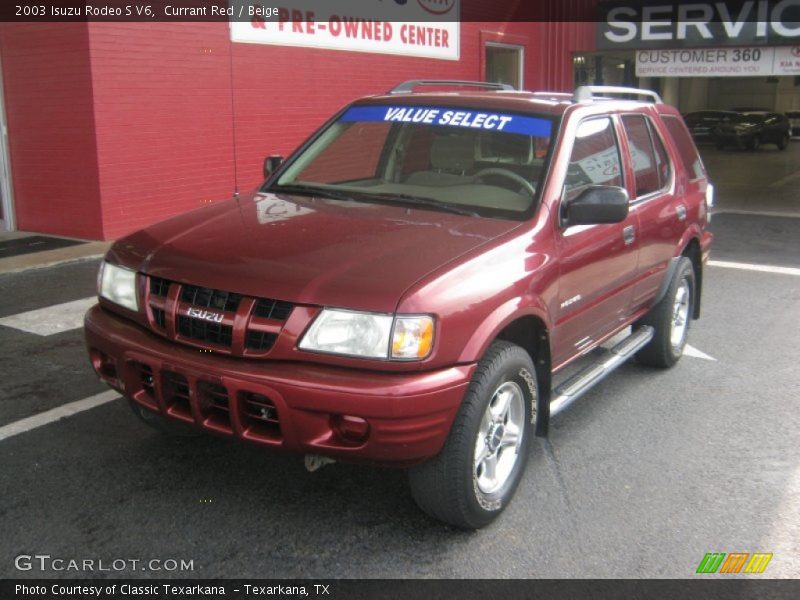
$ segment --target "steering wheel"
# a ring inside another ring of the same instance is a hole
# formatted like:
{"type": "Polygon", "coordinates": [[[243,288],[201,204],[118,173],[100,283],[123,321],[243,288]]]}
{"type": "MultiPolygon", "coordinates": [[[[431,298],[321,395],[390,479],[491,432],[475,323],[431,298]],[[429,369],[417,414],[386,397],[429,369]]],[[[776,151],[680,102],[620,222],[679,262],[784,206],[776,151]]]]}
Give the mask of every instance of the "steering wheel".
{"type": "MultiPolygon", "coordinates": [[[[493,168],[484,168],[475,173],[473,177],[476,182],[488,176],[495,176],[511,180],[529,193],[534,198],[536,194],[536,190],[532,183],[513,171],[508,169],[492,167],[493,168]]],[[[513,190],[518,192],[518,187],[513,190]]]]}

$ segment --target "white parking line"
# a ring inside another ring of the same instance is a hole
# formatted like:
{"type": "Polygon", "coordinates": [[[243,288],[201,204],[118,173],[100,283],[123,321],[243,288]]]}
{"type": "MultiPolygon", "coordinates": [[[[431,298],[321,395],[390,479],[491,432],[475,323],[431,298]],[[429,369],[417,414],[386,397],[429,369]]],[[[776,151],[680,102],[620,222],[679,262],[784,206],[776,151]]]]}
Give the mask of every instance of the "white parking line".
{"type": "Polygon", "coordinates": [[[709,260],[707,264],[712,267],[716,267],[743,270],[789,275],[800,276],[800,268],[786,267],[755,264],[724,261],[709,260]]]}
{"type": "Polygon", "coordinates": [[[109,390],[90,397],[63,405],[45,412],[11,423],[0,428],[0,441],[62,419],[107,403],[120,397],[119,393],[112,390],[109,390]]]}
{"type": "Polygon", "coordinates": [[[87,310],[97,302],[96,296],[91,297],[46,307],[6,317],[0,318],[0,325],[9,327],[42,336],[47,336],[82,327],[83,323],[83,317],[87,310]]]}
{"type": "Polygon", "coordinates": [[[686,343],[683,354],[686,356],[717,362],[717,359],[690,345],[686,343]]]}

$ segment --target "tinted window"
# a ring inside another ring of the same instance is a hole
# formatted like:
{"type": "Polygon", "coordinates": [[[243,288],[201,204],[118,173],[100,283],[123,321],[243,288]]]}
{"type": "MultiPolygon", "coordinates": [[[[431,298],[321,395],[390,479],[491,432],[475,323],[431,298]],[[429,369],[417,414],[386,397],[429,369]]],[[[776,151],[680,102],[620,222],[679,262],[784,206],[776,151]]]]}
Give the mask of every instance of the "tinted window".
{"type": "Polygon", "coordinates": [[[694,143],[689,135],[685,126],[678,117],[664,115],[662,119],[678,151],[682,164],[688,175],[689,179],[694,179],[704,177],[704,169],[694,143]]]}
{"type": "Polygon", "coordinates": [[[651,120],[647,119],[649,129],[655,152],[656,160],[656,169],[658,173],[659,183],[659,189],[666,187],[670,183],[671,170],[671,166],[669,158],[659,134],[651,120]]]}
{"type": "Polygon", "coordinates": [[[654,152],[647,122],[643,115],[624,115],[622,120],[628,139],[634,173],[635,197],[640,197],[658,191],[662,186],[660,180],[658,165],[658,160],[654,152]]]}
{"type": "Polygon", "coordinates": [[[565,182],[566,200],[574,199],[588,185],[601,185],[622,186],[621,165],[619,151],[616,138],[611,120],[606,117],[584,121],[578,127],[565,182]]]}

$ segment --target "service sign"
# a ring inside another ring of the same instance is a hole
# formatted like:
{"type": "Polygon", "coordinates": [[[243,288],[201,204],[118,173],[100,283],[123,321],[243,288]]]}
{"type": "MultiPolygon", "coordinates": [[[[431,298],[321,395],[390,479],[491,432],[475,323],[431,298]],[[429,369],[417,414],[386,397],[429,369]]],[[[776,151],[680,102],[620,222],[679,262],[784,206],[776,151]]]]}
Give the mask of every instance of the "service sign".
{"type": "Polygon", "coordinates": [[[335,2],[323,0],[294,0],[290,2],[261,4],[262,0],[232,0],[231,38],[233,42],[280,45],[387,54],[458,61],[460,46],[459,0],[344,0],[335,2]]]}
{"type": "Polygon", "coordinates": [[[636,50],[636,77],[737,77],[793,75],[800,74],[800,45],[787,47],[748,47],[726,48],[668,49],[636,50]]]}
{"type": "Polygon", "coordinates": [[[704,1],[614,0],[600,2],[596,41],[598,49],[627,48],[692,48],[707,47],[800,44],[800,0],[744,0],[704,1]]]}

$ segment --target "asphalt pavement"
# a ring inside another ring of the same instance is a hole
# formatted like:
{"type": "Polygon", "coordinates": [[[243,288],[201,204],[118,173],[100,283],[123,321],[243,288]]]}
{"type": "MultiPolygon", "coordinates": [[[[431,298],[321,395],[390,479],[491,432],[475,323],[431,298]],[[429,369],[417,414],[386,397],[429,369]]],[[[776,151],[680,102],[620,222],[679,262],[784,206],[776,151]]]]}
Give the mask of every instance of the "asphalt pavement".
{"type": "MultiPolygon", "coordinates": [[[[553,422],[548,440],[536,439],[525,476],[511,506],[493,525],[476,532],[456,531],[425,516],[413,503],[402,471],[335,464],[309,474],[298,456],[277,454],[219,438],[167,439],[138,421],[121,398],[0,441],[0,577],[104,576],[326,578],[410,577],[497,578],[602,577],[691,578],[706,552],[768,552],[774,555],[764,576],[800,578],[800,387],[797,364],[800,341],[800,270],[800,219],[725,213],[714,217],[715,262],[786,267],[785,272],[712,266],[706,272],[702,318],[691,325],[690,344],[696,350],[668,371],[627,364],[553,422]],[[193,571],[154,571],[138,566],[110,572],[19,571],[14,558],[35,553],[76,560],[192,560],[193,571]]],[[[0,427],[104,391],[87,362],[80,328],[43,337],[0,324],[0,427]]],[[[0,276],[0,318],[92,296],[97,259],[0,276]]],[[[714,154],[706,163],[721,165],[731,157],[714,154]]],[[[775,195],[784,211],[788,190],[775,195]]]]}

